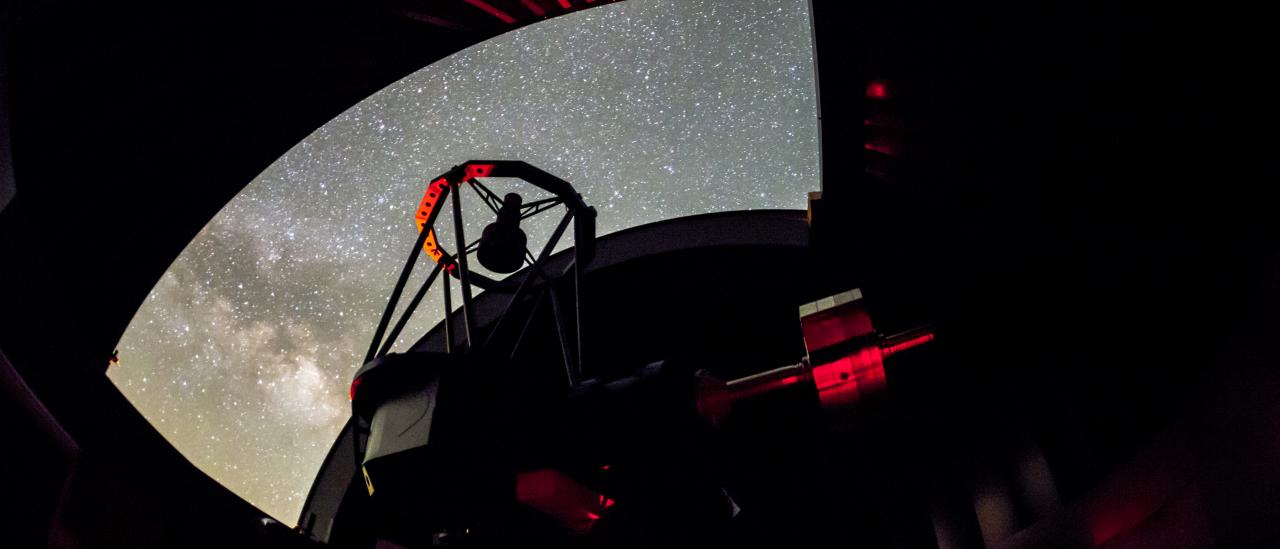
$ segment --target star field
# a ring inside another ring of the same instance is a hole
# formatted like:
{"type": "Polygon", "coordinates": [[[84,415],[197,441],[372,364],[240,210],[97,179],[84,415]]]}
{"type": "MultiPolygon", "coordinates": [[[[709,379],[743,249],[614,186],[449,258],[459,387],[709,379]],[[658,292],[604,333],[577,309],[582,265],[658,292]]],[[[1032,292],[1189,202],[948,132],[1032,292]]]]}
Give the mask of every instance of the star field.
{"type": "MultiPolygon", "coordinates": [[[[574,184],[598,213],[600,234],[662,219],[721,210],[804,207],[806,191],[818,189],[816,112],[809,17],[805,0],[633,0],[557,18],[500,36],[422,69],[361,102],[302,141],[256,178],[203,229],[163,276],[135,316],[119,345],[121,364],[108,373],[118,387],[174,446],[205,472],[269,514],[291,524],[331,443],[349,414],[347,391],[415,234],[413,216],[427,179],[473,157],[525,160],[574,184]]],[[[396,348],[401,350],[443,316],[438,294],[424,302],[396,348]]],[[[470,238],[492,217],[474,195],[465,195],[470,238]]],[[[531,248],[543,240],[556,215],[529,226],[531,248]]],[[[528,190],[493,181],[494,191],[528,190]]],[[[411,287],[427,274],[422,260],[411,287]]]]}

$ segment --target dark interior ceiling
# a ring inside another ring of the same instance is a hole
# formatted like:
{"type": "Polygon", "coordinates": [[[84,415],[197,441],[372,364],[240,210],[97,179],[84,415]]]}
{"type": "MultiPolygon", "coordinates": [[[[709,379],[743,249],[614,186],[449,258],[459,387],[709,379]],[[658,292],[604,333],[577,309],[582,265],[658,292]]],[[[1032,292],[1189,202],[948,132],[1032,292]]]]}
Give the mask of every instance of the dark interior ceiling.
{"type": "MultiPolygon", "coordinates": [[[[976,416],[1004,417],[1012,405],[1030,422],[1072,421],[1078,437],[1056,442],[1087,463],[1081,487],[1126,459],[1138,439],[1196,400],[1216,361],[1239,334],[1275,335],[1266,299],[1274,299],[1277,221],[1267,187],[1276,177],[1272,163],[1275,96],[1267,81],[1268,34],[1246,13],[1225,7],[1182,11],[1080,4],[955,6],[947,3],[848,4],[814,0],[823,124],[824,184],[832,221],[823,238],[834,269],[850,269],[852,284],[875,288],[879,300],[896,304],[886,315],[930,319],[950,329],[967,375],[991,381],[1002,401],[977,404],[976,416]],[[891,81],[894,105],[909,127],[900,166],[891,180],[863,178],[854,151],[861,151],[862,84],[868,77],[891,81]]],[[[132,501],[142,515],[171,525],[151,543],[186,539],[202,522],[177,509],[200,493],[203,509],[252,520],[254,510],[194,470],[154,432],[102,376],[107,356],[146,293],[197,231],[256,174],[315,128],[371,93],[430,62],[504,30],[539,19],[524,2],[491,0],[486,5],[520,18],[511,24],[469,2],[283,2],[176,3],[20,2],[4,6],[0,107],[12,163],[5,166],[0,235],[0,349],[86,453],[95,451],[101,491],[138,490],[132,501]],[[181,480],[184,491],[145,485],[147,477],[181,480]]],[[[560,13],[559,2],[536,1],[549,14],[560,13]]]]}

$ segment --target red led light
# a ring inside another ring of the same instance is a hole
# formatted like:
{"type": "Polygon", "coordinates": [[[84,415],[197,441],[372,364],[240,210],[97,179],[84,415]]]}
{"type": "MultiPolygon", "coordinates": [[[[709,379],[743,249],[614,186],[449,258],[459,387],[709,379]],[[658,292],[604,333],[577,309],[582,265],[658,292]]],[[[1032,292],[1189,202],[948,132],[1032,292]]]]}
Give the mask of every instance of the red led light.
{"type": "MultiPolygon", "coordinates": [[[[425,192],[415,215],[415,221],[419,232],[423,231],[427,221],[445,193],[448,186],[448,181],[442,177],[431,182],[425,192]]],[[[439,248],[438,242],[433,229],[424,241],[423,249],[433,261],[439,262],[443,256],[443,252],[439,248]]],[[[491,169],[492,165],[486,165],[491,169]]]]}
{"type": "Polygon", "coordinates": [[[559,0],[559,4],[562,8],[567,9],[568,9],[572,7],[569,1],[570,0],[559,0]]]}
{"type": "Polygon", "coordinates": [[[521,0],[522,4],[533,13],[537,16],[541,17],[546,15],[545,10],[533,0],[521,0]]]}
{"type": "Polygon", "coordinates": [[[888,99],[888,91],[886,85],[881,82],[872,82],[867,86],[866,93],[866,97],[873,99],[888,99]]]}
{"type": "Polygon", "coordinates": [[[884,356],[890,356],[896,353],[922,345],[934,339],[934,334],[930,333],[927,333],[911,338],[901,342],[895,343],[883,349],[884,356]]]}
{"type": "Polygon", "coordinates": [[[483,10],[507,24],[512,24],[517,23],[515,19],[506,13],[482,0],[464,0],[469,4],[483,10]]]}
{"type": "Polygon", "coordinates": [[[400,10],[399,13],[406,17],[445,28],[461,31],[470,31],[467,27],[447,19],[410,10],[400,10]]]}
{"type": "Polygon", "coordinates": [[[483,177],[488,177],[492,172],[494,165],[492,164],[467,164],[465,167],[465,179],[471,179],[483,177]]]}
{"type": "Polygon", "coordinates": [[[863,145],[865,149],[871,151],[886,155],[891,155],[893,154],[892,150],[886,147],[876,145],[868,143],[863,145]]]}
{"type": "Polygon", "coordinates": [[[356,394],[362,382],[362,378],[355,378],[352,382],[350,386],[349,393],[349,399],[353,401],[356,394]]]}
{"type": "MultiPolygon", "coordinates": [[[[1172,509],[1179,507],[1178,500],[1182,499],[1192,506],[1182,513],[1200,514],[1204,511],[1197,509],[1195,454],[1182,448],[1180,441],[1177,446],[1159,445],[1141,453],[1130,462],[1113,472],[1088,494],[1081,498],[1083,517],[1092,535],[1095,546],[1110,546],[1112,541],[1136,529],[1141,530],[1144,523],[1159,515],[1179,512],[1172,509]]],[[[1195,519],[1182,522],[1184,528],[1195,528],[1195,519]]]]}

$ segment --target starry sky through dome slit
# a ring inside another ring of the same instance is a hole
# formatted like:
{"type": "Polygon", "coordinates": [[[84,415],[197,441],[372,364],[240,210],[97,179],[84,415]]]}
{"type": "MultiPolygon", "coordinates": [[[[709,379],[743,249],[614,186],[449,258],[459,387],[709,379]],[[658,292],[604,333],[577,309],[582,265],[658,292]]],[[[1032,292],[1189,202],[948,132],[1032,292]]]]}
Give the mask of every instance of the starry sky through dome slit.
{"type": "MultiPolygon", "coordinates": [[[[812,42],[806,0],[630,0],[543,21],[475,45],[408,76],[355,105],[293,147],[257,177],[205,226],[156,284],[118,344],[120,363],[107,374],[148,420],[192,463],[284,524],[294,524],[317,469],[349,413],[348,390],[416,232],[414,214],[429,179],[468,159],[520,159],[571,182],[598,211],[598,234],[665,219],[714,211],[805,207],[806,192],[819,188],[812,42]]],[[[426,298],[393,347],[402,350],[444,316],[441,297],[426,298]]],[[[465,194],[466,233],[477,236],[494,215],[479,198],[465,194]]],[[[538,215],[521,222],[533,248],[545,243],[560,216],[538,215]]],[[[530,203],[544,197],[527,186],[490,177],[484,183],[498,196],[517,191],[530,203]]],[[[437,223],[439,242],[454,242],[451,222],[437,223]]],[[[407,287],[419,286],[432,269],[419,265],[407,287]]]]}

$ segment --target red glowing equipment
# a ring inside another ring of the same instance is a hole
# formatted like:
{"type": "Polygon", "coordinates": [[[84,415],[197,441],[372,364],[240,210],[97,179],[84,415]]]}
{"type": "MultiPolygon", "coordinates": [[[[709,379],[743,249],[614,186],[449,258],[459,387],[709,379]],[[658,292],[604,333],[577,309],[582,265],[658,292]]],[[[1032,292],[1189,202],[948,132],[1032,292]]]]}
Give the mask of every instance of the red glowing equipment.
{"type": "Polygon", "coordinates": [[[873,99],[887,99],[889,96],[887,88],[883,82],[875,81],[869,83],[866,90],[866,97],[873,99]]]}
{"type": "Polygon", "coordinates": [[[886,390],[885,358],[932,341],[936,337],[929,328],[918,328],[891,336],[877,334],[863,303],[861,290],[855,289],[800,306],[802,330],[808,354],[805,362],[775,369],[734,380],[723,382],[706,375],[699,376],[697,410],[714,425],[730,413],[733,402],[772,392],[805,381],[817,391],[820,403],[825,409],[837,409],[855,404],[870,395],[886,390]]]}

